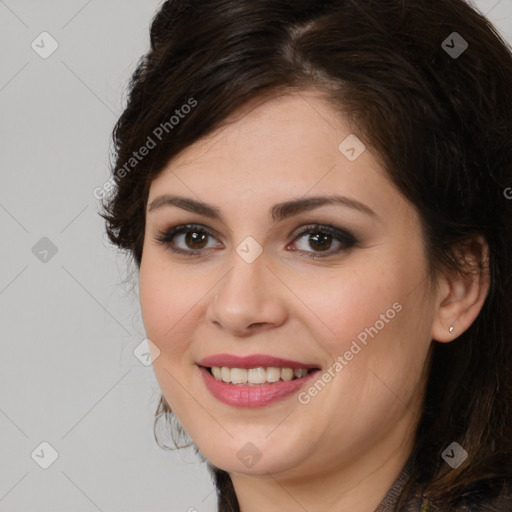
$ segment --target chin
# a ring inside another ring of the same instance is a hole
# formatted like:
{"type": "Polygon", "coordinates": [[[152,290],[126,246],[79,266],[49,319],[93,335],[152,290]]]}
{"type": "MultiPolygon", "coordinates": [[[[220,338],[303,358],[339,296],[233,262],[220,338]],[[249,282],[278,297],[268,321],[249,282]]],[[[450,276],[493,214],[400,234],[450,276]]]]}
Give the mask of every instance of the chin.
{"type": "Polygon", "coordinates": [[[201,451],[211,464],[229,473],[238,473],[250,475],[261,476],[289,471],[301,463],[301,461],[309,457],[305,452],[303,457],[292,447],[284,446],[282,441],[268,442],[263,434],[261,442],[242,441],[232,441],[229,445],[219,446],[218,444],[208,447],[201,451]]]}

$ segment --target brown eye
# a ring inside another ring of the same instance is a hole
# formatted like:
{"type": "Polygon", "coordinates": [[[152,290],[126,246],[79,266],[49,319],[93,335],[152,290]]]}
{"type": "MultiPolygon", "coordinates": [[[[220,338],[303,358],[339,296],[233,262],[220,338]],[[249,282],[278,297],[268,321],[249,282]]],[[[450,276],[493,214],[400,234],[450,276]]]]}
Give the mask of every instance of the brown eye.
{"type": "Polygon", "coordinates": [[[332,236],[328,234],[315,234],[309,236],[308,242],[312,248],[314,248],[320,251],[328,250],[332,244],[332,236]]]}
{"type": "Polygon", "coordinates": [[[191,255],[195,255],[208,249],[221,246],[221,244],[212,244],[208,247],[209,242],[216,239],[211,231],[205,228],[193,225],[182,225],[170,229],[154,238],[156,241],[166,246],[173,252],[180,254],[191,255]]]}
{"type": "Polygon", "coordinates": [[[354,246],[357,242],[356,238],[348,232],[332,226],[312,225],[302,229],[296,237],[294,243],[298,251],[305,253],[308,257],[315,258],[321,258],[331,256],[339,253],[344,250],[347,250],[354,246]]]}
{"type": "Polygon", "coordinates": [[[185,243],[189,248],[194,249],[201,249],[205,247],[207,240],[209,235],[203,232],[193,231],[188,231],[185,236],[185,243]]]}

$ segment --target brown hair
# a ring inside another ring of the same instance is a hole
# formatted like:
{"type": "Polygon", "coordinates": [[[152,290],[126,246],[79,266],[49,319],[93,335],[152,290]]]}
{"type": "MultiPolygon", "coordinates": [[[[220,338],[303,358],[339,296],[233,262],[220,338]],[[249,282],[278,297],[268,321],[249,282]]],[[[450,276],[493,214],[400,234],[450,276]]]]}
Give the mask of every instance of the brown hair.
{"type": "MultiPolygon", "coordinates": [[[[128,251],[140,266],[144,236],[145,211],[150,183],[176,154],[224,124],[230,115],[249,101],[264,95],[313,89],[323,92],[335,109],[343,113],[357,129],[357,135],[381,157],[391,180],[417,209],[424,225],[426,246],[433,271],[445,268],[461,269],[452,249],[480,233],[489,245],[490,290],[482,310],[472,326],[451,344],[434,343],[425,401],[411,457],[413,466],[409,482],[402,494],[403,501],[414,483],[422,483],[425,498],[440,510],[451,510],[468,500],[496,496],[511,477],[512,443],[512,203],[503,192],[512,185],[512,58],[510,48],[488,20],[461,0],[166,0],[152,22],[150,51],[141,59],[131,80],[127,105],[114,130],[115,158],[113,169],[116,185],[113,195],[105,199],[103,215],[111,242],[128,251]],[[452,470],[439,455],[454,440],[469,453],[468,462],[452,470]],[[130,168],[126,166],[134,152],[152,140],[154,147],[130,168]],[[468,43],[462,54],[455,54],[459,40],[468,43]]],[[[215,477],[219,499],[219,511],[238,511],[239,507],[229,474],[209,465],[215,477]]],[[[172,411],[162,395],[155,419],[172,417],[172,411]]]]}

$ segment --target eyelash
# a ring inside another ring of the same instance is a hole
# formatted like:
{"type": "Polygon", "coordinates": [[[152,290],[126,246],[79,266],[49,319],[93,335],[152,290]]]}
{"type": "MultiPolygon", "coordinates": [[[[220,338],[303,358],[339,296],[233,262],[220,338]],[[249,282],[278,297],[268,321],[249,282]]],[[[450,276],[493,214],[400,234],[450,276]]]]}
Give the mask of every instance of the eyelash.
{"type": "MultiPolygon", "coordinates": [[[[319,234],[332,236],[333,240],[341,243],[343,247],[335,251],[320,251],[314,252],[297,250],[297,252],[305,253],[310,259],[320,259],[335,255],[344,250],[347,250],[357,244],[356,238],[348,232],[328,225],[313,224],[302,227],[295,235],[293,242],[307,234],[319,234]],[[328,253],[325,255],[321,254],[324,252],[328,253]]],[[[202,226],[193,224],[181,225],[171,228],[164,232],[159,233],[154,240],[164,245],[175,253],[192,257],[197,255],[206,249],[193,249],[189,250],[177,249],[171,245],[175,236],[192,232],[209,235],[209,237],[216,238],[211,230],[202,226]]]]}

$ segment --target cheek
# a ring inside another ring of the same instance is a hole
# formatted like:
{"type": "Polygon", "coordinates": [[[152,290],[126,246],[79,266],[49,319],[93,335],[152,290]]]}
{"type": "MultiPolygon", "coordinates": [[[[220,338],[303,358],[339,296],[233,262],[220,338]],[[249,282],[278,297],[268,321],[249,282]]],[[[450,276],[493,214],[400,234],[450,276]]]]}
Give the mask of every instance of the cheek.
{"type": "Polygon", "coordinates": [[[139,292],[142,316],[147,337],[164,353],[180,353],[185,347],[185,342],[179,342],[187,339],[185,331],[190,321],[190,316],[194,314],[194,307],[205,293],[194,285],[194,278],[186,273],[179,271],[179,267],[172,267],[161,262],[149,252],[142,259],[139,275],[139,292]]]}
{"type": "MultiPolygon", "coordinates": [[[[420,342],[428,348],[430,319],[422,285],[418,286],[424,277],[425,267],[420,251],[417,257],[404,258],[404,253],[399,254],[395,250],[380,255],[377,262],[360,260],[350,267],[350,271],[339,269],[323,277],[318,273],[313,277],[304,276],[297,284],[303,283],[295,289],[311,313],[311,322],[318,326],[317,334],[332,361],[346,353],[349,360],[356,359],[366,366],[370,360],[375,359],[378,365],[396,363],[396,359],[411,357],[420,342]]],[[[417,350],[419,362],[422,350],[417,350]]]]}
{"type": "Polygon", "coordinates": [[[421,286],[413,290],[421,280],[421,258],[408,264],[403,260],[392,258],[388,260],[379,259],[379,267],[367,265],[360,269],[331,275],[327,278],[315,281],[315,291],[303,296],[307,298],[306,304],[314,313],[314,325],[319,326],[313,333],[328,354],[330,375],[324,374],[326,385],[319,383],[317,389],[307,388],[301,398],[303,403],[308,403],[308,416],[317,418],[330,414],[334,418],[333,438],[343,432],[355,439],[363,439],[368,425],[379,423],[387,428],[405,411],[404,406],[415,396],[425,363],[430,342],[428,305],[421,286]]]}
{"type": "Polygon", "coordinates": [[[352,267],[349,271],[330,272],[324,276],[320,274],[310,278],[305,277],[301,282],[303,286],[296,290],[299,297],[304,297],[303,301],[316,319],[315,323],[320,325],[328,340],[332,337],[338,340],[351,340],[367,327],[374,324],[379,319],[380,315],[391,309],[389,315],[394,316],[393,304],[401,299],[402,284],[398,282],[391,267],[384,273],[379,269],[373,270],[368,267],[357,270],[352,267]]]}

